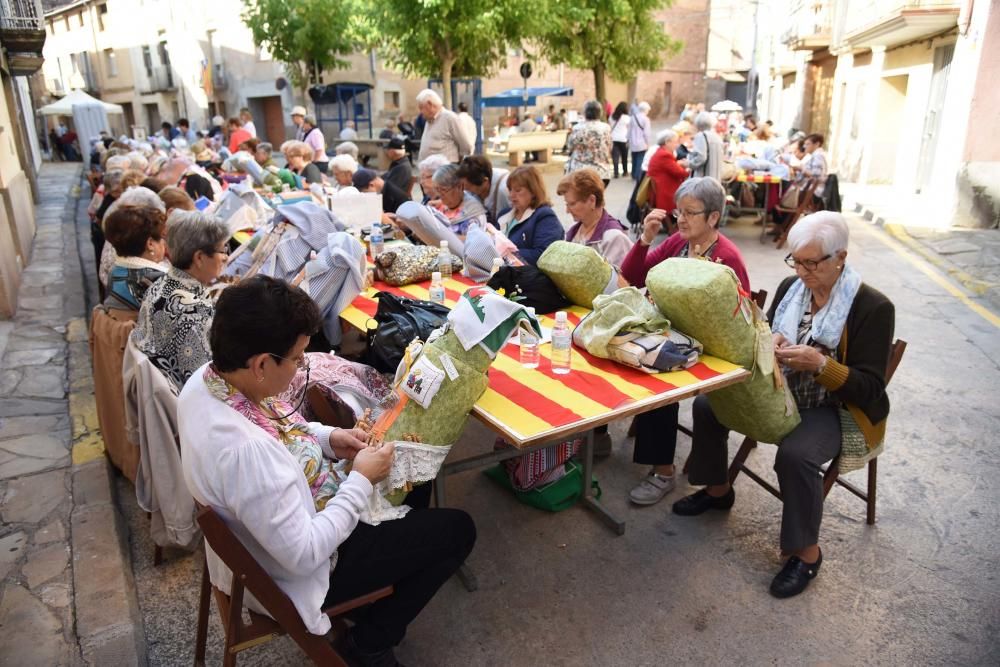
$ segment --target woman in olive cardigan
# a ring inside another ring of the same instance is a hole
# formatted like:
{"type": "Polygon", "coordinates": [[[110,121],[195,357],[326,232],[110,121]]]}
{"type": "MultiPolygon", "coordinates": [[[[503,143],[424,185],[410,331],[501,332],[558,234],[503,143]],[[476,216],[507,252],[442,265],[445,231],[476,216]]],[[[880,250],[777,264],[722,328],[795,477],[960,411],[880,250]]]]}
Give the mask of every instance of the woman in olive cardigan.
{"type": "MultiPolygon", "coordinates": [[[[801,423],[779,443],[774,466],[783,498],[781,549],[789,558],[769,587],[775,597],[789,597],[801,593],[818,572],[823,556],[817,542],[823,507],[822,465],[840,454],[842,438],[841,409],[846,409],[871,450],[883,440],[890,405],[885,390],[885,375],[894,333],[894,306],[884,295],[862,282],[859,274],[846,264],[848,228],[840,213],[822,212],[805,217],[789,233],[790,254],[785,260],[798,274],[781,282],[768,315],[774,338],[775,356],[799,409],[801,423]]],[[[736,498],[727,480],[727,429],[717,421],[704,395],[693,403],[694,431],[688,476],[691,484],[706,484],[705,488],[676,502],[673,508],[676,514],[693,516],[711,509],[728,510],[736,498]]]]}

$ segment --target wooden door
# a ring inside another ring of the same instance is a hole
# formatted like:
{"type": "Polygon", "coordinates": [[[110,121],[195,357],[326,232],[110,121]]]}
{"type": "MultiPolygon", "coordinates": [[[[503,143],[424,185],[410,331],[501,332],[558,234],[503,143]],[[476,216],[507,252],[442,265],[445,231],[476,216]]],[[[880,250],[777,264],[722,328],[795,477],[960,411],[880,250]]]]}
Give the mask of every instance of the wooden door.
{"type": "MultiPolygon", "coordinates": [[[[264,135],[267,141],[271,143],[276,151],[286,138],[284,119],[284,115],[280,96],[270,96],[268,97],[259,98],[263,109],[264,121],[264,135]]],[[[260,128],[257,133],[260,134],[260,128]]]]}

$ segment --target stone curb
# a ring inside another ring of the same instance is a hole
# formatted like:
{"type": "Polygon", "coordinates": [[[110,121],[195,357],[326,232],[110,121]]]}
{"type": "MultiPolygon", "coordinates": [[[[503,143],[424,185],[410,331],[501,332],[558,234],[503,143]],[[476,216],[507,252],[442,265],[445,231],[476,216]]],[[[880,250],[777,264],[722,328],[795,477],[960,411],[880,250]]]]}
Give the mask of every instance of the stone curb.
{"type": "MultiPolygon", "coordinates": [[[[73,507],[70,517],[70,538],[77,642],[86,665],[147,665],[144,633],[128,548],[127,528],[118,508],[112,481],[114,473],[105,457],[96,418],[90,355],[82,259],[79,252],[66,252],[63,271],[67,288],[66,306],[69,392],[68,401],[72,434],[72,489],[73,507]]],[[[63,226],[66,236],[79,249],[77,216],[82,188],[75,185],[68,201],[63,226]]]]}

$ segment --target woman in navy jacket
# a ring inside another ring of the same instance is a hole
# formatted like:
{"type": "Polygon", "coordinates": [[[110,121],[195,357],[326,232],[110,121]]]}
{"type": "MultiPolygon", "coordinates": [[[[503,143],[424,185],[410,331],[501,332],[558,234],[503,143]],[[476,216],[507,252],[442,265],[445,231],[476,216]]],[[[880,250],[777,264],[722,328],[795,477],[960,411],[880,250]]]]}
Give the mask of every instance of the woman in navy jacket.
{"type": "Polygon", "coordinates": [[[535,265],[541,255],[550,244],[564,238],[565,232],[561,223],[550,205],[543,181],[537,169],[530,164],[518,168],[509,174],[507,181],[512,208],[501,216],[498,221],[501,231],[518,247],[518,255],[528,264],[535,265]]]}

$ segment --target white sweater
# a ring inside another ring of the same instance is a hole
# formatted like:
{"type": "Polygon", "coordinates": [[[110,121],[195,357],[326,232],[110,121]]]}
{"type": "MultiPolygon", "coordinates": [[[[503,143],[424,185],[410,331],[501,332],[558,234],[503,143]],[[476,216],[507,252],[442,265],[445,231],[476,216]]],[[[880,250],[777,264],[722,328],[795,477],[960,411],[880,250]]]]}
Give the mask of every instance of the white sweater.
{"type": "MultiPolygon", "coordinates": [[[[310,633],[325,634],[330,628],[330,620],[320,611],[329,587],[329,577],[339,545],[352,533],[372,491],[372,484],[361,474],[353,471],[322,512],[317,512],[302,468],[285,446],[211,394],[203,381],[204,366],[196,371],[182,389],[178,401],[178,423],[184,479],[194,499],[216,511],[255,559],[291,599],[310,633]]],[[[205,544],[212,583],[230,594],[231,572],[205,544]]],[[[328,456],[334,456],[329,444],[330,426],[310,424],[328,456]]],[[[248,593],[247,605],[259,612],[267,613],[248,593]]]]}

